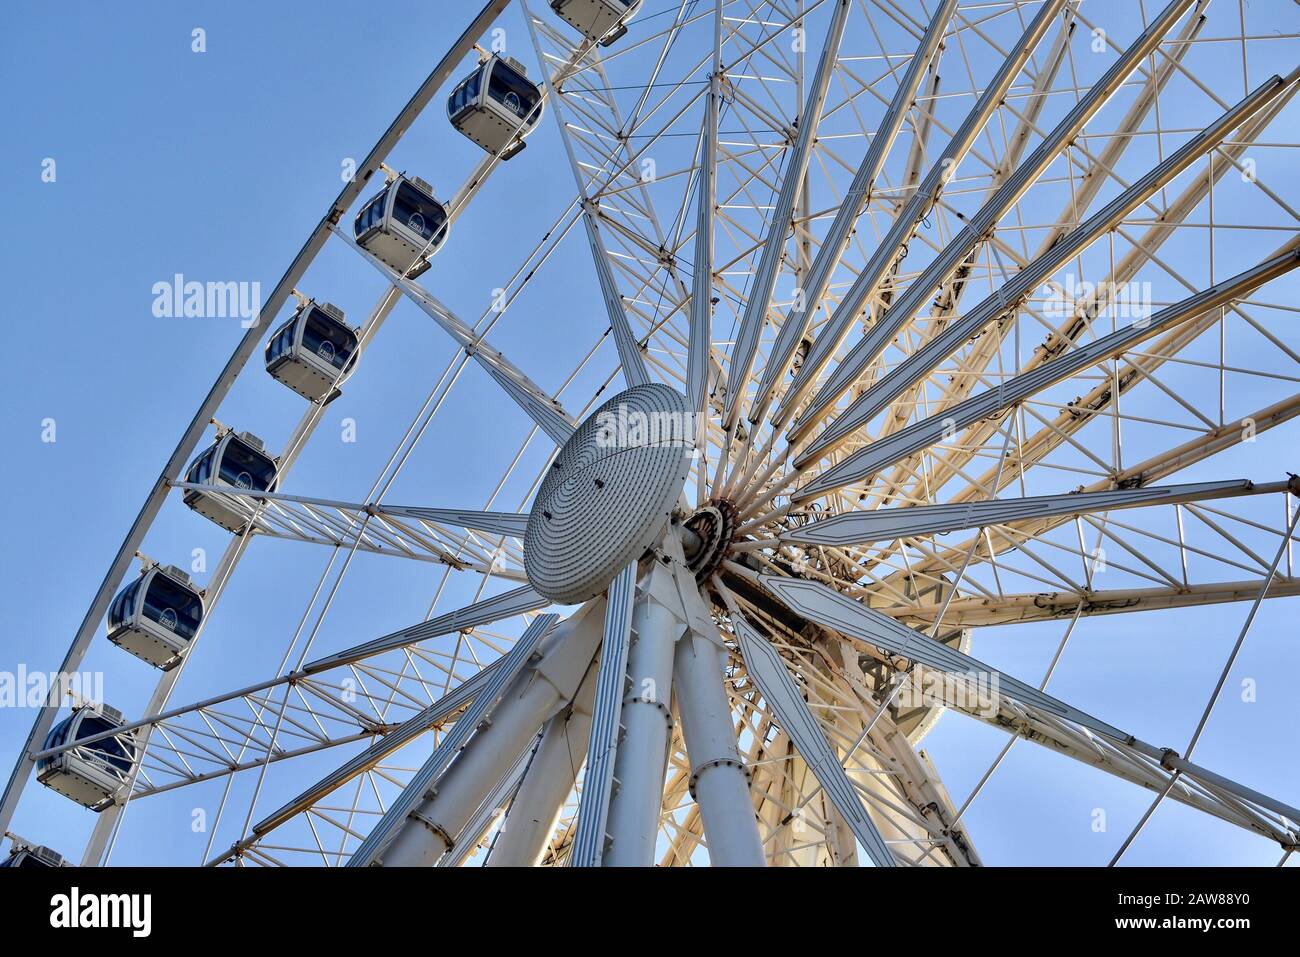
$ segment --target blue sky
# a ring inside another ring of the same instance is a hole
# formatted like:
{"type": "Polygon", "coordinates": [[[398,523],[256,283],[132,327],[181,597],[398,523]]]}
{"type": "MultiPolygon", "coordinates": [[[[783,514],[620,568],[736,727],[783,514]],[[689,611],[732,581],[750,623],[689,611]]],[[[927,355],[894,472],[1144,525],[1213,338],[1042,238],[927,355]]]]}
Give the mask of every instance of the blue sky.
{"type": "MultiPolygon", "coordinates": [[[[363,156],[468,17],[467,6],[397,0],[364,17],[353,4],[333,3],[78,3],[11,10],[0,43],[0,81],[9,92],[0,173],[13,226],[3,262],[12,363],[0,389],[8,472],[19,480],[5,504],[10,541],[0,582],[13,627],[3,640],[0,667],[55,668],[107,564],[179,435],[242,332],[236,320],[156,318],[151,287],[179,272],[196,280],[259,281],[266,294],[339,188],[343,161],[363,156]],[[191,30],[206,30],[207,52],[191,52],[191,30]],[[56,421],[57,442],[41,442],[42,421],[56,421]],[[41,181],[46,157],[58,163],[55,183],[41,181]]],[[[1156,744],[1184,745],[1248,609],[1242,604],[1096,620],[1079,625],[1051,690],[1156,744]]],[[[988,863],[1104,863],[1150,801],[1145,791],[1022,742],[968,813],[966,823],[988,863]],[[1091,813],[1098,806],[1108,811],[1109,831],[1093,833],[1091,813]]],[[[359,501],[455,349],[418,309],[404,301],[397,309],[297,467],[289,491],[359,501]],[[356,420],[357,442],[340,441],[344,417],[356,420]]],[[[550,120],[521,156],[494,176],[421,282],[472,322],[571,199],[574,184],[550,120]]],[[[271,676],[327,556],[310,546],[257,540],[244,561],[172,701],[176,705],[271,676]]],[[[1284,799],[1300,795],[1300,767],[1277,756],[1300,717],[1293,689],[1295,599],[1263,609],[1197,755],[1199,762],[1284,799]],[[1243,676],[1259,680],[1259,701],[1247,705],[1233,692],[1243,676]]],[[[503,406],[486,377],[470,369],[387,497],[397,503],[482,507],[526,431],[521,414],[503,406]]],[[[605,325],[585,246],[575,234],[493,336],[544,388],[555,389],[605,325]]],[[[411,623],[423,617],[439,573],[434,567],[363,556],[350,575],[314,649],[324,653],[411,623]]],[[[1126,857],[1127,863],[1274,863],[1280,852],[1265,840],[1167,803],[1126,857]]],[[[207,837],[190,832],[190,811],[215,801],[219,784],[132,805],[114,863],[197,862],[207,837]]],[[[430,180],[445,199],[482,154],[445,124],[437,101],[388,162],[430,180]]],[[[279,449],[303,409],[302,401],[262,373],[259,354],[241,377],[219,417],[279,449]]],[[[1006,739],[991,729],[948,715],[924,743],[959,806],[1006,739]]],[[[339,304],[357,324],[383,289],[378,275],[333,241],[300,287],[339,304]]],[[[1037,682],[1066,625],[1053,623],[977,632],[975,653],[1013,674],[1037,682]]],[[[182,564],[200,547],[214,564],[228,537],[172,500],[144,546],[150,557],[182,564]]],[[[14,829],[56,847],[79,847],[92,816],[32,784],[14,829]]],[[[105,672],[109,702],[135,715],[157,674],[100,638],[85,665],[105,672]]],[[[26,709],[0,709],[0,755],[15,755],[33,719],[26,709]]],[[[1194,478],[1280,478],[1278,462],[1241,455],[1227,472],[1205,469],[1194,478]]],[[[571,393],[586,398],[614,366],[613,350],[604,346],[571,393]]],[[[522,507],[527,479],[515,477],[494,504],[522,507]]],[[[503,23],[527,51],[512,51],[537,71],[514,8],[503,23]]],[[[274,770],[272,793],[304,781],[287,765],[274,770]]],[[[531,445],[519,477],[535,475],[547,449],[531,445]]],[[[440,610],[462,604],[472,583],[449,586],[440,610]]],[[[1269,449],[1296,448],[1295,428],[1271,434],[1269,449]]],[[[342,758],[305,766],[304,777],[342,758]]]]}

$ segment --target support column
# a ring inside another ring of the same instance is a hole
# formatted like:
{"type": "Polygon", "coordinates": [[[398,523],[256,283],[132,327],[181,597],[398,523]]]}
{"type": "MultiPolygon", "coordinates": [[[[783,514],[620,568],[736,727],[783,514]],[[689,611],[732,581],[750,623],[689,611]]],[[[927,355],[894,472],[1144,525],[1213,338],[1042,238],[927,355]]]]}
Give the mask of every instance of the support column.
{"type": "Polygon", "coordinates": [[[674,672],[678,710],[692,771],[691,792],[700,809],[712,866],[766,866],[749,788],[748,776],[737,747],[731,711],[723,683],[723,650],[710,640],[692,634],[677,644],[674,672]]]}
{"type": "Polygon", "coordinates": [[[563,808],[564,799],[573,791],[578,771],[586,760],[591,728],[596,669],[592,667],[588,672],[570,707],[554,715],[548,723],[520,787],[509,808],[502,828],[487,861],[488,867],[529,867],[538,865],[542,860],[563,808]]]}
{"type": "Polygon", "coordinates": [[[672,723],[670,704],[675,645],[684,628],[676,614],[655,595],[671,596],[671,574],[658,564],[651,570],[633,614],[633,636],[628,658],[628,689],[623,701],[621,718],[624,729],[615,761],[616,790],[610,801],[607,829],[612,839],[603,859],[604,866],[650,866],[654,863],[672,723]]]}
{"type": "Polygon", "coordinates": [[[574,696],[593,660],[602,633],[604,601],[588,604],[579,614],[557,627],[537,664],[521,673],[472,738],[378,857],[384,867],[433,866],[445,854],[496,781],[505,774],[543,724],[574,696]]]}

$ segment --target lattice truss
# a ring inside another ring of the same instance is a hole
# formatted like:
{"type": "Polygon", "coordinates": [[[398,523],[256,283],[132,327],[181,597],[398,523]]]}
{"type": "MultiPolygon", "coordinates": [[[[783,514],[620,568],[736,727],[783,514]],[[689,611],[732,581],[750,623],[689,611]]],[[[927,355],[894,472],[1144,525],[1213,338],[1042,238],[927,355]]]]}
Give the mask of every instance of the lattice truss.
{"type": "MultiPolygon", "coordinates": [[[[1191,763],[1191,753],[1222,687],[1215,690],[1190,748],[1153,747],[1044,692],[1067,640],[1090,617],[1239,601],[1248,628],[1260,601],[1296,596],[1297,485],[1285,456],[1262,459],[1257,448],[1286,449],[1300,401],[1293,269],[1300,264],[1294,174],[1298,41],[1294,7],[1185,0],[1153,4],[856,0],[670,0],[644,8],[614,47],[582,43],[537,0],[521,3],[533,56],[544,73],[547,115],[571,168],[546,174],[574,196],[545,239],[510,275],[491,277],[505,304],[465,322],[418,282],[397,277],[369,319],[370,336],[403,295],[462,346],[393,456],[404,461],[467,361],[477,361],[535,426],[523,444],[562,444],[597,398],[570,387],[589,363],[614,367],[606,382],[668,382],[704,412],[701,447],[686,488],[692,507],[725,500],[737,518],[730,549],[699,583],[699,598],[727,653],[726,689],[768,864],[812,866],[864,863],[870,855],[819,768],[755,679],[746,640],[765,641],[897,864],[926,866],[982,863],[964,816],[1006,751],[964,801],[954,802],[920,742],[945,708],[1057,752],[1147,790],[1180,803],[1294,850],[1297,830],[1287,806],[1191,763]],[[488,341],[495,324],[528,307],[527,283],[557,252],[586,244],[610,325],[552,396],[488,341]],[[960,677],[978,656],[981,627],[1060,620],[1065,636],[1042,683],[1006,680],[992,709],[973,706],[960,677]],[[897,700],[929,670],[958,676],[918,706],[897,700]]],[[[263,494],[213,487],[248,523],[222,574],[258,535],[430,563],[480,583],[478,602],[193,705],[145,710],[148,749],[130,800],[218,778],[227,780],[210,864],[345,864],[441,745],[546,601],[525,583],[522,509],[478,512],[385,503],[390,461],[366,503],[311,497],[306,479],[263,494]],[[285,774],[301,758],[334,749],[336,770],[303,778],[283,807],[226,808],[235,777],[285,774]]],[[[673,725],[656,857],[663,866],[704,863],[709,853],[680,726],[673,725]]],[[[439,864],[482,863],[490,854],[539,743],[535,739],[510,765],[439,864]]],[[[541,862],[570,864],[585,786],[579,765],[541,862]]],[[[487,162],[456,196],[454,214],[463,216],[494,163],[487,162]]],[[[313,409],[295,439],[305,441],[320,414],[313,409]]]]}

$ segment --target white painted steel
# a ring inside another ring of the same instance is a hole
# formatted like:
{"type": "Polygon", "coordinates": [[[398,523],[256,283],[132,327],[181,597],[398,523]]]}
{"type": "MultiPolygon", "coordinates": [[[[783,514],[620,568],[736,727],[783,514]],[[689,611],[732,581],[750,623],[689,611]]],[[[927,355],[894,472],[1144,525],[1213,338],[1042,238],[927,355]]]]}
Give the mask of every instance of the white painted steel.
{"type": "Polygon", "coordinates": [[[518,867],[535,866],[541,862],[562,813],[564,801],[572,791],[587,754],[596,684],[594,666],[589,670],[573,700],[548,721],[518,790],[512,801],[486,863],[489,867],[518,867]]]}
{"type": "MultiPolygon", "coordinates": [[[[627,692],[621,708],[622,735],[613,769],[617,787],[610,801],[607,828],[611,841],[603,859],[604,866],[650,866],[654,862],[667,760],[667,749],[673,726],[671,692],[675,646],[684,626],[679,620],[682,614],[657,601],[650,587],[644,588],[633,612],[632,635],[627,668],[627,692]]],[[[671,578],[665,566],[656,563],[649,577],[671,578]]]]}
{"type": "Polygon", "coordinates": [[[573,697],[587,672],[600,639],[603,602],[594,602],[556,628],[549,638],[538,661],[518,675],[445,772],[430,785],[431,790],[402,823],[388,845],[378,850],[373,860],[385,867],[432,866],[452,845],[487,794],[545,722],[573,697]]]}
{"type": "Polygon", "coordinates": [[[691,765],[691,792],[699,807],[708,844],[709,861],[715,866],[738,867],[764,867],[765,858],[749,789],[749,775],[738,750],[730,705],[723,684],[724,653],[715,643],[694,633],[678,643],[674,669],[676,696],[686,747],[691,765]]]}

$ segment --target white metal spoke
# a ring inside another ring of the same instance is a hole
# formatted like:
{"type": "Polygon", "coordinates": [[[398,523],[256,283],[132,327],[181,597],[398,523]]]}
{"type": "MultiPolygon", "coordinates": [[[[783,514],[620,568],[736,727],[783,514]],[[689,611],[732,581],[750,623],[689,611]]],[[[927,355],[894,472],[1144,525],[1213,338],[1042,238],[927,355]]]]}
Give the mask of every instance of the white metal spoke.
{"type": "Polygon", "coordinates": [[[815,718],[811,715],[780,660],[765,639],[740,618],[734,623],[749,675],[754,678],[764,696],[772,705],[788,732],[839,810],[843,814],[877,866],[892,867],[895,861],[878,830],[863,809],[850,780],[822,734],[815,718]]]}
{"type": "Polygon", "coordinates": [[[572,435],[573,422],[556,400],[549,397],[499,351],[493,348],[440,302],[411,279],[405,278],[358,245],[347,233],[335,226],[332,231],[374,267],[445,330],[466,353],[472,356],[538,426],[560,445],[572,435]]]}
{"type": "MultiPolygon", "coordinates": [[[[927,69],[935,57],[956,4],[950,1],[939,4],[922,41],[905,69],[882,123],[877,129],[811,267],[806,287],[801,290],[805,308],[793,308],[785,317],[764,369],[751,419],[758,422],[764,414],[778,377],[784,375],[796,349],[810,322],[813,309],[823,298],[835,267],[843,255],[856,221],[871,199],[875,185],[927,69]]],[[[1054,4],[1047,3],[1034,22],[1040,28],[1051,22],[1054,4]]],[[[1034,47],[1036,36],[1026,35],[1025,56],[1034,47]]],[[[1007,66],[1006,73],[1013,75],[1014,66],[1007,66]]]]}
{"type": "MultiPolygon", "coordinates": [[[[1104,738],[1119,751],[1133,753],[1129,760],[1160,766],[1157,762],[1173,760],[1172,752],[1151,746],[1090,715],[935,640],[856,603],[819,584],[772,576],[763,579],[764,587],[787,598],[795,609],[824,625],[872,645],[886,652],[954,676],[981,676],[993,679],[998,699],[1011,701],[1030,722],[1042,722],[1067,732],[1072,728],[1104,738]]],[[[1216,776],[1204,779],[1222,787],[1226,782],[1233,794],[1266,811],[1290,821],[1300,820],[1300,813],[1286,804],[1216,776]]],[[[1265,832],[1289,842],[1290,826],[1275,820],[1265,832]]],[[[1192,780],[1202,770],[1190,764],[1173,769],[1192,780]]],[[[1255,818],[1251,826],[1263,830],[1265,825],[1255,818]]]]}
{"type": "Polygon", "coordinates": [[[1288,84],[1279,77],[1274,77],[1091,217],[1053,243],[1050,249],[1025,267],[987,299],[947,327],[848,408],[803,452],[804,458],[823,454],[886,407],[891,401],[930,372],[939,360],[1004,316],[1032,290],[1104,232],[1113,228],[1120,220],[1205,153],[1217,146],[1227,135],[1282,93],[1288,84]]]}
{"type": "Polygon", "coordinates": [[[1008,179],[925,271],[873,325],[870,331],[848,354],[812,400],[795,427],[796,434],[802,433],[864,372],[867,365],[970,253],[996,223],[1101,107],[1130,72],[1156,48],[1165,35],[1192,4],[1193,0],[1174,0],[1153,20],[1151,24],[1008,179]]]}
{"type": "Polygon", "coordinates": [[[376,825],[349,861],[349,866],[371,866],[382,852],[388,840],[433,787],[438,778],[465,745],[480,722],[484,720],[533,653],[539,643],[549,632],[559,616],[547,615],[535,619],[526,632],[488,677],[468,708],[465,718],[456,725],[404,789],[400,798],[389,807],[380,823],[376,825]]]}
{"type": "Polygon", "coordinates": [[[783,541],[828,545],[864,544],[897,538],[903,535],[924,535],[976,528],[1036,518],[1193,501],[1240,495],[1271,493],[1286,489],[1287,483],[1260,485],[1243,480],[1212,483],[1197,483],[1188,485],[1020,498],[967,504],[924,506],[903,510],[882,510],[845,514],[806,524],[781,535],[783,541]]]}
{"type": "Polygon", "coordinates": [[[780,190],[773,207],[761,256],[749,288],[747,302],[729,364],[731,379],[739,386],[728,392],[723,413],[723,426],[730,429],[733,425],[744,394],[739,385],[747,381],[751,373],[761,331],[767,322],[770,301],[787,241],[788,228],[810,161],[810,147],[819,124],[829,84],[851,5],[851,0],[837,0],[817,69],[809,85],[807,99],[798,118],[798,133],[791,149],[785,157],[780,190]]]}
{"type": "Polygon", "coordinates": [[[937,441],[945,432],[964,427],[1026,399],[1036,391],[1095,363],[1123,352],[1131,345],[1152,337],[1172,326],[1204,315],[1235,299],[1241,298],[1268,281],[1300,266],[1300,251],[1292,250],[1155,314],[1151,319],[1119,330],[1065,355],[1033,372],[1021,376],[948,410],[946,415],[936,416],[845,458],[799,490],[798,497],[802,499],[861,480],[908,455],[937,441]]]}
{"type": "Polygon", "coordinates": [[[585,775],[569,858],[570,866],[589,867],[598,865],[604,853],[606,830],[623,696],[636,585],[636,566],[628,565],[611,583],[608,594],[588,754],[588,769],[585,775]]]}
{"type": "Polygon", "coordinates": [[[373,640],[352,647],[306,664],[303,670],[309,674],[357,661],[382,652],[406,647],[437,636],[474,627],[547,606],[551,602],[538,594],[528,585],[517,588],[373,640]]]}

